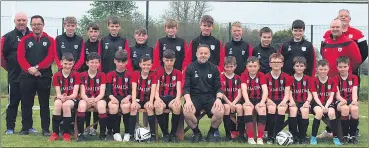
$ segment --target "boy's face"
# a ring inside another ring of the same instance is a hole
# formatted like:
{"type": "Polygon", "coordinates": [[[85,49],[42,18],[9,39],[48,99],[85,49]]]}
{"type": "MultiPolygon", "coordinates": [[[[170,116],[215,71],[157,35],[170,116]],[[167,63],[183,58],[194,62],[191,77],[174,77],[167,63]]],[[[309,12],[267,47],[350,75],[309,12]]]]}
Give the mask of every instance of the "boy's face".
{"type": "Polygon", "coordinates": [[[169,68],[173,67],[175,62],[175,58],[170,59],[163,57],[164,66],[168,68],[169,68]]]}
{"type": "Polygon", "coordinates": [[[121,28],[120,29],[120,24],[114,24],[110,23],[108,26],[108,29],[111,35],[114,36],[118,35],[119,32],[121,28]]]}
{"type": "Polygon", "coordinates": [[[213,27],[213,25],[209,23],[201,22],[200,27],[200,29],[203,35],[205,35],[209,36],[211,34],[213,27]]]}
{"type": "Polygon", "coordinates": [[[70,71],[71,71],[74,65],[74,61],[72,61],[62,60],[62,66],[63,70],[70,71]]]}
{"type": "Polygon", "coordinates": [[[269,46],[271,44],[272,38],[272,33],[270,32],[264,32],[266,33],[262,33],[261,40],[261,44],[264,46],[269,46]]]}
{"type": "Polygon", "coordinates": [[[243,29],[240,27],[232,26],[231,30],[232,36],[235,40],[240,40],[242,37],[243,33],[243,29]]]}
{"type": "Polygon", "coordinates": [[[144,44],[146,41],[148,37],[148,35],[146,34],[134,34],[134,37],[137,43],[140,44],[144,44]]]}
{"type": "Polygon", "coordinates": [[[302,63],[295,63],[294,67],[293,67],[295,71],[296,74],[303,74],[303,73],[306,68],[306,66],[302,63]]]}
{"type": "Polygon", "coordinates": [[[256,75],[259,70],[260,67],[259,62],[249,62],[246,66],[248,67],[246,67],[249,73],[253,75],[256,75]]]}
{"type": "Polygon", "coordinates": [[[96,71],[97,71],[100,65],[100,63],[99,59],[95,59],[87,61],[86,60],[86,64],[89,68],[89,70],[96,71]]]}
{"type": "Polygon", "coordinates": [[[114,62],[116,66],[116,70],[117,69],[121,71],[125,69],[126,67],[127,61],[124,62],[119,60],[119,61],[115,59],[114,58],[114,62]]]}
{"type": "Polygon", "coordinates": [[[304,34],[304,30],[302,29],[296,29],[296,28],[292,30],[292,32],[294,39],[299,40],[301,40],[304,34]]]}
{"type": "Polygon", "coordinates": [[[143,62],[142,61],[139,63],[140,69],[141,67],[142,72],[146,72],[146,73],[150,72],[150,70],[152,66],[152,60],[150,60],[143,62]]]}
{"type": "Polygon", "coordinates": [[[66,30],[66,34],[71,36],[72,34],[73,36],[77,27],[77,24],[70,23],[66,23],[65,25],[64,23],[64,27],[66,30]]]}
{"type": "Polygon", "coordinates": [[[337,68],[341,76],[342,75],[347,75],[347,74],[349,70],[349,65],[345,63],[341,63],[343,62],[339,63],[338,62],[337,68]]]}
{"type": "Polygon", "coordinates": [[[90,40],[95,41],[97,40],[100,32],[98,31],[100,30],[95,30],[90,27],[87,33],[88,36],[90,40]]]}
{"type": "Polygon", "coordinates": [[[329,71],[329,66],[328,65],[322,66],[320,64],[317,68],[318,75],[321,77],[326,77],[329,71]]]}
{"type": "Polygon", "coordinates": [[[273,58],[271,59],[269,64],[273,71],[274,70],[281,70],[281,69],[283,66],[283,60],[279,58],[273,58]]]}
{"type": "Polygon", "coordinates": [[[175,36],[178,30],[178,28],[176,27],[172,27],[170,28],[166,26],[165,28],[165,32],[166,32],[168,36],[175,36]]]}
{"type": "Polygon", "coordinates": [[[229,74],[234,73],[235,68],[236,70],[236,65],[232,64],[228,64],[224,66],[224,68],[225,72],[229,74]]]}

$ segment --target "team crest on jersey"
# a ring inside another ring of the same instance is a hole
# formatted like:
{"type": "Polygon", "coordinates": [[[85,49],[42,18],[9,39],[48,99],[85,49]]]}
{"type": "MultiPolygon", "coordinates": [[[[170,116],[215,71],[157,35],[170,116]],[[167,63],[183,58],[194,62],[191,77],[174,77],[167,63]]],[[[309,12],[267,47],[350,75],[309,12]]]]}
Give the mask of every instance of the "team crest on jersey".
{"type": "Polygon", "coordinates": [[[113,78],[113,82],[116,82],[116,78],[113,78]]]}
{"type": "Polygon", "coordinates": [[[283,84],[283,80],[280,80],[280,83],[283,84]]]}
{"type": "Polygon", "coordinates": [[[110,43],[105,43],[105,49],[108,49],[108,44],[110,43]]]}
{"type": "Polygon", "coordinates": [[[342,50],[341,46],[339,49],[338,47],[338,52],[341,52],[342,50]]]}
{"type": "Polygon", "coordinates": [[[166,50],[166,44],[163,44],[163,51],[166,50]]]}
{"type": "Polygon", "coordinates": [[[17,38],[19,43],[21,41],[18,35],[17,38]]]}
{"type": "Polygon", "coordinates": [[[74,49],[78,50],[76,49],[78,49],[78,45],[74,45],[74,49]]]}
{"type": "Polygon", "coordinates": [[[61,44],[61,48],[65,48],[64,42],[61,42],[62,46],[61,44]]]}
{"type": "Polygon", "coordinates": [[[176,76],[172,76],[172,80],[176,80],[176,76]]]}
{"type": "Polygon", "coordinates": [[[212,78],[212,74],[208,74],[208,78],[212,78]]]}
{"type": "Polygon", "coordinates": [[[257,84],[259,80],[258,79],[257,77],[255,80],[255,81],[257,84]]]}
{"type": "Polygon", "coordinates": [[[211,50],[214,50],[215,49],[215,45],[210,45],[211,50]]]}
{"type": "Polygon", "coordinates": [[[85,51],[86,54],[89,54],[88,48],[86,48],[85,51]]]}
{"type": "Polygon", "coordinates": [[[262,58],[261,57],[261,54],[259,52],[258,54],[258,59],[262,58]]]}
{"type": "Polygon", "coordinates": [[[269,82],[269,85],[272,85],[272,82],[269,82]]]}
{"type": "Polygon", "coordinates": [[[176,46],[176,50],[179,51],[181,50],[181,46],[176,46]]]}
{"type": "Polygon", "coordinates": [[[244,49],[242,52],[242,55],[246,54],[245,53],[244,49]]]}
{"type": "Polygon", "coordinates": [[[199,74],[198,76],[197,71],[195,71],[195,78],[199,77],[199,74]]]}
{"type": "Polygon", "coordinates": [[[237,85],[237,80],[235,80],[235,85],[237,85]]]}
{"type": "Polygon", "coordinates": [[[230,48],[229,54],[233,54],[232,48],[230,48]]]}
{"type": "Polygon", "coordinates": [[[353,36],[352,34],[349,34],[349,35],[350,40],[353,36]]]}
{"type": "Polygon", "coordinates": [[[288,49],[288,51],[291,51],[291,46],[289,46],[288,49]]]}
{"type": "Polygon", "coordinates": [[[303,51],[306,51],[306,47],[301,47],[302,52],[303,51]]]}
{"type": "Polygon", "coordinates": [[[43,46],[47,46],[47,42],[43,42],[43,46]]]}
{"type": "Polygon", "coordinates": [[[148,80],[148,84],[150,85],[151,84],[151,80],[148,80]]]}
{"type": "Polygon", "coordinates": [[[100,84],[99,83],[99,79],[96,79],[96,83],[100,84]]]}
{"type": "Polygon", "coordinates": [[[135,50],[133,53],[133,57],[135,57],[136,59],[137,55],[136,51],[135,50]]]}
{"type": "Polygon", "coordinates": [[[247,80],[247,83],[249,83],[249,80],[247,80]]]}
{"type": "Polygon", "coordinates": [[[125,78],[125,82],[128,82],[128,78],[125,78]]]}
{"type": "Polygon", "coordinates": [[[123,49],[122,46],[118,46],[118,50],[122,50],[123,49]]]}
{"type": "Polygon", "coordinates": [[[303,81],[303,85],[306,86],[306,81],[303,81]]]}
{"type": "Polygon", "coordinates": [[[348,84],[351,85],[352,85],[352,81],[348,81],[348,84]]]}
{"type": "Polygon", "coordinates": [[[85,84],[87,84],[87,80],[85,80],[85,84]]]}
{"type": "Polygon", "coordinates": [[[73,78],[71,78],[70,81],[70,83],[73,83],[73,78]]]}
{"type": "Polygon", "coordinates": [[[29,42],[28,46],[30,49],[33,45],[33,43],[31,42],[29,42]]]}
{"type": "Polygon", "coordinates": [[[331,89],[331,85],[328,85],[328,89],[331,89]]]}

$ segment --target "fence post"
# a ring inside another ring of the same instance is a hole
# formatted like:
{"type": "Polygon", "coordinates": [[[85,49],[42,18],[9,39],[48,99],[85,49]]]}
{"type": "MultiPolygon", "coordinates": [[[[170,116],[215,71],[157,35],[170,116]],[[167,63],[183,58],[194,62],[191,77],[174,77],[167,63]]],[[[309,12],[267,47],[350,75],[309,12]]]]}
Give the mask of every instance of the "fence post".
{"type": "Polygon", "coordinates": [[[311,26],[311,42],[313,45],[313,33],[314,31],[313,30],[314,26],[312,24],[311,26]]]}
{"type": "Polygon", "coordinates": [[[149,32],[149,25],[148,27],[149,23],[149,1],[146,1],[146,25],[147,35],[149,32]]]}
{"type": "Polygon", "coordinates": [[[60,31],[64,32],[64,18],[62,18],[62,30],[60,31]]]}
{"type": "Polygon", "coordinates": [[[57,31],[57,37],[59,35],[58,32],[58,28],[57,31]]]}
{"type": "Polygon", "coordinates": [[[232,39],[231,30],[231,23],[230,21],[228,25],[228,29],[229,41],[233,40],[232,39]]]}

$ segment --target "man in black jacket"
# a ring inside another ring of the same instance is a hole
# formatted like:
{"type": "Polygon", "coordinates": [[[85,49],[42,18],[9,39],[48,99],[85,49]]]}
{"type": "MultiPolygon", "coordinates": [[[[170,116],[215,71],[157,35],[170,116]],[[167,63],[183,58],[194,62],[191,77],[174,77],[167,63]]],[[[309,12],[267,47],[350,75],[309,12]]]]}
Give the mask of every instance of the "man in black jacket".
{"type": "Polygon", "coordinates": [[[223,94],[221,90],[220,73],[216,65],[208,61],[210,54],[210,48],[206,45],[198,45],[196,53],[197,60],[191,63],[187,68],[185,72],[184,96],[185,100],[184,109],[184,115],[186,122],[193,131],[192,142],[198,142],[202,139],[202,135],[198,125],[198,121],[196,116],[200,115],[202,109],[204,109],[211,120],[211,125],[207,135],[207,140],[210,142],[216,142],[220,140],[214,136],[214,132],[218,130],[219,125],[222,123],[224,111],[224,107],[221,101],[223,97],[223,94]]]}
{"type": "Polygon", "coordinates": [[[290,75],[294,74],[293,64],[294,66],[293,59],[298,56],[301,56],[306,58],[307,62],[306,70],[304,72],[306,75],[314,77],[315,75],[316,60],[315,51],[313,46],[312,43],[304,39],[305,23],[301,20],[295,20],[292,25],[292,29],[293,38],[290,40],[283,43],[280,49],[280,53],[284,56],[285,62],[284,60],[283,72],[284,72],[290,75]]]}
{"type": "Polygon", "coordinates": [[[273,36],[272,30],[268,27],[263,27],[260,31],[260,33],[261,43],[253,49],[252,56],[258,57],[260,62],[260,72],[264,73],[265,74],[271,71],[271,69],[269,65],[269,59],[270,55],[277,52],[277,50],[271,46],[272,40],[272,34],[273,36]]]}
{"type": "MultiPolygon", "coordinates": [[[[17,60],[17,50],[18,44],[23,37],[31,32],[27,26],[28,19],[26,13],[16,13],[14,21],[15,25],[15,29],[2,36],[1,41],[1,65],[8,73],[8,105],[6,111],[6,134],[13,134],[15,126],[16,118],[18,112],[18,108],[21,98],[20,87],[19,76],[21,72],[21,69],[17,60]]],[[[31,132],[36,130],[30,129],[31,132]]]]}

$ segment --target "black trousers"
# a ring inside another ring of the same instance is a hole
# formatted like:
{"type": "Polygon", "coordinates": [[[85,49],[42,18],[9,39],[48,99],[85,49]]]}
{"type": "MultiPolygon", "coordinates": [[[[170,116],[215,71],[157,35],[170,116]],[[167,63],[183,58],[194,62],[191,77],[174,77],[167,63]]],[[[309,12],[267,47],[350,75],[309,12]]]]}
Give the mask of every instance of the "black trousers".
{"type": "Polygon", "coordinates": [[[43,77],[25,76],[21,76],[20,79],[20,87],[22,95],[21,98],[22,121],[22,130],[26,130],[30,129],[33,125],[32,113],[33,113],[32,107],[34,106],[34,98],[37,91],[39,104],[40,105],[41,127],[43,131],[49,131],[50,121],[50,115],[49,100],[50,96],[51,78],[49,77],[43,77]]]}
{"type": "Polygon", "coordinates": [[[18,81],[13,81],[8,79],[8,104],[6,110],[6,128],[9,129],[13,129],[14,131],[16,119],[18,111],[18,107],[21,99],[20,86],[20,82],[18,81]]]}

